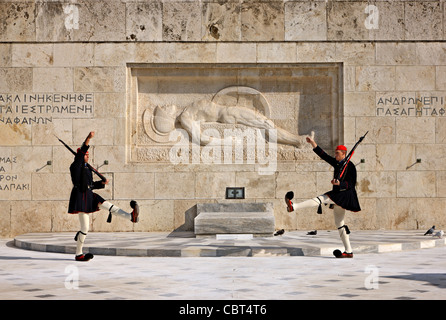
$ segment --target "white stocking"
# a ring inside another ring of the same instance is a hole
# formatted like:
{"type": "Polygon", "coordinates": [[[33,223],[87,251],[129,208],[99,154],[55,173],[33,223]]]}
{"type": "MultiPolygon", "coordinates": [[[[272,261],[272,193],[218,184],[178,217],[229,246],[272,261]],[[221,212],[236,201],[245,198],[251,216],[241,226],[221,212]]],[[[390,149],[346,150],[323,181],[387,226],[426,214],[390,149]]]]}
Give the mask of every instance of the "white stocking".
{"type": "Polygon", "coordinates": [[[344,223],[345,211],[346,210],[336,205],[334,208],[334,216],[335,224],[338,229],[339,234],[345,248],[345,252],[348,253],[352,253],[352,250],[349,239],[349,236],[346,231],[347,230],[344,223]]]}
{"type": "Polygon", "coordinates": [[[319,196],[299,203],[293,204],[294,210],[299,209],[313,207],[318,207],[321,203],[324,204],[334,204],[334,203],[328,196],[324,194],[319,196]]]}
{"type": "Polygon", "coordinates": [[[81,213],[78,213],[79,217],[80,227],[80,231],[76,234],[77,240],[76,251],[76,255],[81,255],[83,252],[83,245],[87,234],[89,230],[89,214],[80,212],[81,213]]]}
{"type": "Polygon", "coordinates": [[[121,209],[115,205],[107,201],[104,201],[103,203],[99,205],[99,208],[102,209],[106,210],[110,212],[114,215],[119,216],[127,220],[131,220],[131,213],[129,213],[121,209]]]}
{"type": "MultiPolygon", "coordinates": [[[[344,209],[336,205],[334,207],[334,215],[335,225],[338,230],[341,239],[343,243],[345,248],[345,252],[349,253],[353,252],[350,244],[349,237],[344,226],[345,209],[344,209]]],[[[321,204],[335,204],[326,194],[304,201],[300,203],[293,204],[294,210],[305,208],[313,207],[317,207],[321,204]]]]}

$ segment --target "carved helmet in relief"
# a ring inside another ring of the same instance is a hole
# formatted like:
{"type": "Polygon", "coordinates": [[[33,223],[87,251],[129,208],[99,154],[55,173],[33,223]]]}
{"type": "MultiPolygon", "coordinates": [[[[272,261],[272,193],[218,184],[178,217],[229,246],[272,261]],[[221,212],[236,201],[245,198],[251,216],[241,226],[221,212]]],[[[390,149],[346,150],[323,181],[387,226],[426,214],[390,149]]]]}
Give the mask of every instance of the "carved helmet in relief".
{"type": "Polygon", "coordinates": [[[158,134],[163,135],[169,134],[171,131],[175,130],[175,127],[177,108],[174,104],[169,106],[157,106],[154,111],[152,121],[152,127],[158,134]]]}

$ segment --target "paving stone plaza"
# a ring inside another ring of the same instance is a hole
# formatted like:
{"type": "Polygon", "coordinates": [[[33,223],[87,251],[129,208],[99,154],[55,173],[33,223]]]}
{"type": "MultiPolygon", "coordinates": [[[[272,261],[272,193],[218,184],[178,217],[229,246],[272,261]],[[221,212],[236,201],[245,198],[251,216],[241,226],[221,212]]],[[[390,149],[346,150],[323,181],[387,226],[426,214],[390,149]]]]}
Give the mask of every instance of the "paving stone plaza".
{"type": "MultiPolygon", "coordinates": [[[[187,240],[177,241],[174,247],[186,251],[180,256],[162,256],[162,235],[151,235],[150,243],[158,242],[158,255],[149,257],[139,257],[108,255],[97,255],[87,263],[75,262],[71,253],[58,253],[19,249],[13,245],[13,241],[2,240],[0,244],[0,260],[2,267],[0,274],[0,299],[63,300],[81,299],[86,300],[142,299],[179,300],[260,300],[292,300],[444,300],[446,284],[446,248],[443,240],[428,239],[418,232],[387,233],[383,232],[366,233],[356,232],[355,237],[361,245],[368,246],[364,253],[357,253],[353,259],[336,259],[331,255],[290,256],[272,247],[282,240],[288,245],[299,242],[301,247],[312,244],[314,248],[323,243],[322,247],[330,246],[330,236],[324,235],[319,239],[315,236],[309,240],[302,232],[281,240],[271,239],[268,245],[263,242],[264,251],[258,250],[256,256],[197,256],[197,242],[187,249],[187,240]],[[377,253],[379,243],[382,253],[377,253]]],[[[92,243],[98,247],[102,243],[105,248],[110,248],[110,236],[106,242],[103,235],[92,234],[92,243]]],[[[38,243],[42,235],[26,237],[28,241],[38,243]]],[[[165,255],[169,254],[167,250],[172,250],[172,246],[165,246],[165,255]]],[[[60,242],[47,240],[47,245],[60,242]]],[[[245,248],[250,245],[254,247],[253,243],[244,243],[245,248]]]]}

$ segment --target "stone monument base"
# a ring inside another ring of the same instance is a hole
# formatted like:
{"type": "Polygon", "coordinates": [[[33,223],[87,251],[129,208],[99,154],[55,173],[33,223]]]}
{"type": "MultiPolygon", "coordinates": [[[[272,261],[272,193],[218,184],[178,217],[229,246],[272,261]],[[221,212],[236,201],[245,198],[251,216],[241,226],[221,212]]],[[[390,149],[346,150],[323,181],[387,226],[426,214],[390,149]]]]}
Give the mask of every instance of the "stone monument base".
{"type": "Polygon", "coordinates": [[[275,221],[272,203],[211,203],[209,204],[197,204],[197,215],[194,221],[194,231],[196,237],[216,236],[218,234],[251,234],[255,237],[259,237],[272,236],[275,229],[275,221]]]}

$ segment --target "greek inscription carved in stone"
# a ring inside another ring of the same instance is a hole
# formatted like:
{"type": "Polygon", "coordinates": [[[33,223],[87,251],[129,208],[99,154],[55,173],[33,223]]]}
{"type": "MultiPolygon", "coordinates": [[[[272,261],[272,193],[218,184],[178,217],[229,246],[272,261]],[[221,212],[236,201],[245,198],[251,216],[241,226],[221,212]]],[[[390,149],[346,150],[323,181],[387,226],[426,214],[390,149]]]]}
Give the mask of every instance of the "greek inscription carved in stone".
{"type": "Polygon", "coordinates": [[[0,94],[0,125],[19,125],[44,124],[51,123],[54,118],[91,118],[94,114],[94,93],[38,93],[34,94],[26,93],[7,93],[5,94],[0,94]]]}

